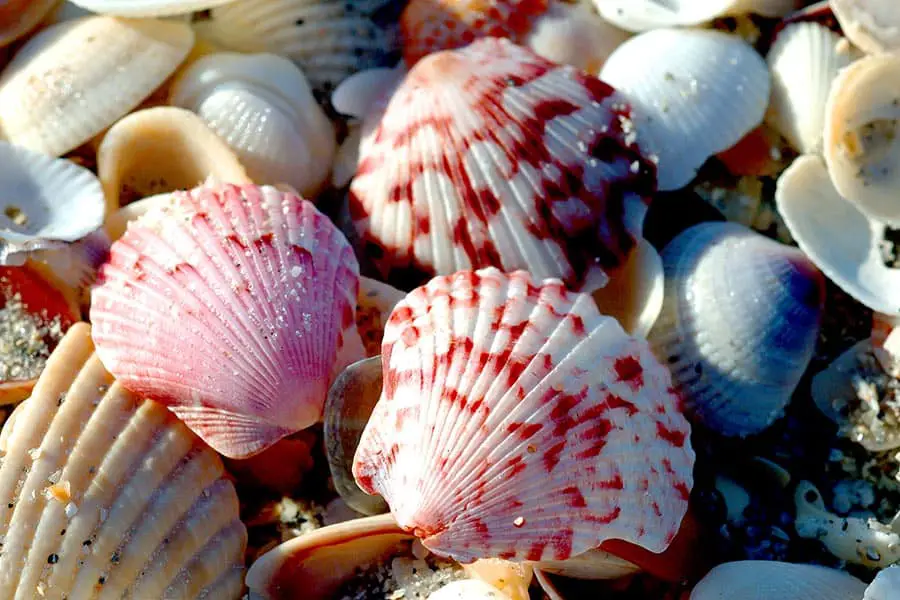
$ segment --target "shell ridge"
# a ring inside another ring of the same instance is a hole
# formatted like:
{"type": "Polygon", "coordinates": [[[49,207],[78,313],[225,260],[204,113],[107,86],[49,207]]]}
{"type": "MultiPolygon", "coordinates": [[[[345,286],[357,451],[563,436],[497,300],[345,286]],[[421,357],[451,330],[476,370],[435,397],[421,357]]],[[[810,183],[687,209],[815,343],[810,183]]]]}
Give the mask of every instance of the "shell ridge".
{"type": "Polygon", "coordinates": [[[201,438],[208,443],[224,438],[235,444],[245,445],[254,452],[292,432],[290,428],[271,421],[261,421],[255,416],[249,416],[225,409],[206,406],[173,405],[169,408],[201,438]]]}
{"type": "MultiPolygon", "coordinates": [[[[207,598],[240,597],[243,575],[242,571],[243,551],[247,541],[246,529],[238,518],[221,527],[196,554],[194,558],[179,571],[166,588],[167,593],[175,590],[184,597],[207,598]],[[235,567],[218,573],[208,565],[234,564],[235,567]],[[231,591],[214,593],[215,588],[223,585],[231,587],[231,591]],[[228,581],[234,579],[235,573],[240,578],[236,585],[228,581]],[[210,580],[211,576],[217,579],[210,580]]],[[[138,593],[135,597],[149,597],[138,593]]],[[[236,508],[237,502],[236,497],[233,502],[236,508]]]]}

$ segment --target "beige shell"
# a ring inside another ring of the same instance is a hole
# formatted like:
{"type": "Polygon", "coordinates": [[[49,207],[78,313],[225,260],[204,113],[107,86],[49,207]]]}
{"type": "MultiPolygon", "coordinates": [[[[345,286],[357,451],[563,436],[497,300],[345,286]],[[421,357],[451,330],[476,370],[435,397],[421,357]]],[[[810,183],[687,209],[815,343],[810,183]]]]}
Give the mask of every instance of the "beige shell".
{"type": "Polygon", "coordinates": [[[88,324],[74,325],[50,358],[32,396],[3,430],[3,461],[0,470],[0,535],[4,541],[0,560],[0,599],[164,598],[238,598],[241,594],[246,530],[239,519],[237,497],[218,457],[160,404],[136,398],[114,382],[93,352],[88,324]]]}
{"type": "Polygon", "coordinates": [[[38,33],[19,51],[0,77],[0,136],[9,141],[49,155],[60,156],[89,140],[136,106],[149,95],[173,72],[189,53],[194,41],[193,32],[187,24],[160,20],[130,20],[99,16],[92,16],[56,24],[38,33]]]}
{"type": "Polygon", "coordinates": [[[865,51],[871,53],[900,49],[900,12],[898,12],[896,0],[830,0],[830,6],[833,12],[846,36],[856,45],[865,51]]]}

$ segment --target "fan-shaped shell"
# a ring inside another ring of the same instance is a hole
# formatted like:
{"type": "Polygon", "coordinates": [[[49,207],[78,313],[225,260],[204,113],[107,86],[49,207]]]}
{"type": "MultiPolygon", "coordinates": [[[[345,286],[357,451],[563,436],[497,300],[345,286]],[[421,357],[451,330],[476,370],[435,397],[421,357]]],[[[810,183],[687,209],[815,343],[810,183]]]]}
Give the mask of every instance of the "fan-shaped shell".
{"type": "Polygon", "coordinates": [[[177,15],[206,10],[235,1],[233,0],[71,0],[74,4],[94,13],[128,17],[156,17],[177,15]]]}
{"type": "Polygon", "coordinates": [[[366,116],[357,172],[350,189],[351,213],[358,231],[381,274],[420,282],[423,275],[452,273],[461,269],[497,266],[505,270],[526,269],[539,278],[557,276],[572,285],[592,289],[605,285],[608,270],[623,264],[636,242],[649,198],[655,187],[654,166],[642,153],[627,103],[609,86],[570,67],[556,65],[504,39],[484,38],[462,49],[435,53],[417,63],[383,110],[366,116]]]}
{"type": "Polygon", "coordinates": [[[358,289],[358,267],[349,245],[335,227],[308,202],[270,187],[202,186],[191,191],[171,194],[168,206],[152,207],[132,224],[112,248],[110,260],[102,269],[90,312],[99,356],[127,388],[165,403],[197,433],[220,453],[235,459],[258,453],[284,436],[307,427],[319,420],[333,372],[363,356],[363,349],[352,318],[358,289]]]}
{"type": "Polygon", "coordinates": [[[39,25],[44,17],[58,4],[60,0],[14,0],[4,2],[0,7],[0,49],[26,34],[39,25]]]}
{"type": "Polygon", "coordinates": [[[711,571],[694,587],[689,600],[808,600],[812,598],[819,600],[858,600],[864,592],[866,584],[845,572],[816,565],[796,564],[774,561],[738,561],[721,564],[711,571]]]}
{"type": "Polygon", "coordinates": [[[654,359],[646,342],[627,336],[614,319],[600,315],[589,295],[569,293],[558,279],[535,284],[523,270],[507,275],[491,268],[438,277],[409,294],[393,311],[382,346],[384,388],[356,452],[353,472],[362,490],[384,496],[400,526],[416,534],[430,550],[466,563],[483,556],[517,560],[563,560],[616,538],[660,552],[673,540],[685,511],[692,480],[694,454],[690,447],[688,424],[680,412],[667,370],[654,359]]]}
{"type": "Polygon", "coordinates": [[[31,38],[0,75],[0,138],[52,156],[60,156],[86,142],[136,106],[163,82],[185,58],[193,45],[194,35],[188,24],[156,20],[130,20],[101,16],[92,16],[52,25],[31,38]]]}
{"type": "Polygon", "coordinates": [[[662,252],[666,286],[662,312],[649,337],[657,356],[667,362],[695,417],[724,435],[745,435],[760,432],[781,415],[812,356],[824,301],[824,278],[800,250],[775,242],[737,223],[702,223],[679,234],[662,252]]]}
{"type": "Polygon", "coordinates": [[[897,10],[897,5],[891,0],[830,0],[830,6],[844,33],[855,45],[869,53],[875,53],[900,49],[900,14],[897,10]]]}
{"type": "Polygon", "coordinates": [[[305,196],[315,195],[328,177],[337,148],[334,128],[315,100],[304,75],[293,63],[281,57],[269,54],[245,55],[230,53],[218,53],[203,57],[182,73],[174,85],[171,94],[172,103],[196,112],[231,147],[255,182],[262,184],[288,183],[305,196]]]}
{"type": "Polygon", "coordinates": [[[800,0],[674,0],[662,2],[658,0],[593,0],[601,15],[610,22],[626,30],[634,32],[667,27],[690,25],[697,25],[721,16],[753,13],[769,17],[783,16],[801,4],[800,0]]]}
{"type": "Polygon", "coordinates": [[[247,533],[238,516],[238,499],[218,457],[160,404],[139,399],[114,382],[93,352],[88,325],[74,325],[53,354],[30,399],[4,429],[4,454],[0,474],[0,533],[4,541],[0,559],[0,598],[68,598],[121,597],[144,598],[240,598],[247,533]]]}
{"type": "Polygon", "coordinates": [[[863,600],[892,600],[898,589],[900,589],[900,565],[894,565],[880,571],[872,582],[866,589],[863,600]]]}
{"type": "Polygon", "coordinates": [[[647,147],[658,156],[660,190],[671,190],[683,187],[695,176],[697,170],[710,156],[728,149],[762,122],[769,101],[770,75],[764,60],[751,46],[736,36],[716,31],[685,29],[659,29],[633,37],[621,45],[609,56],[599,73],[600,78],[621,92],[634,107],[636,131],[648,138],[647,147]]]}

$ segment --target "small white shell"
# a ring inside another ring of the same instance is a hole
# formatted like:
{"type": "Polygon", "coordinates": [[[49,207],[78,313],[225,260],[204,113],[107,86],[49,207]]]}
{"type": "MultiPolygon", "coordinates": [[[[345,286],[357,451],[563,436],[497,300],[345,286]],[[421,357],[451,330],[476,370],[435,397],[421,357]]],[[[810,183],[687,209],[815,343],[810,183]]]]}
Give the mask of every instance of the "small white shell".
{"type": "Polygon", "coordinates": [[[229,3],[235,0],[70,0],[76,5],[94,13],[128,17],[158,17],[184,14],[208,9],[229,3]]]}
{"type": "Polygon", "coordinates": [[[900,204],[897,193],[900,182],[900,76],[900,54],[880,54],[862,58],[845,69],[833,82],[827,102],[824,141],[824,155],[830,177],[838,193],[855,204],[864,212],[874,218],[896,226],[900,224],[900,204]]]}
{"type": "Polygon", "coordinates": [[[896,595],[900,587],[900,565],[894,565],[880,571],[870,585],[866,588],[863,600],[896,600],[896,595]]]}
{"type": "Polygon", "coordinates": [[[812,22],[799,22],[788,26],[779,33],[766,58],[772,75],[772,97],[766,121],[786,138],[794,148],[803,153],[821,153],[825,118],[825,107],[832,82],[841,70],[859,57],[859,52],[847,43],[845,39],[820,24],[812,22]]]}
{"type": "Polygon", "coordinates": [[[194,111],[232,148],[255,182],[268,185],[285,182],[307,197],[315,196],[327,178],[337,149],[334,128],[315,100],[302,71],[287,59],[270,54],[244,55],[229,53],[218,53],[203,57],[188,68],[173,85],[171,100],[173,104],[194,111]]]}
{"type": "Polygon", "coordinates": [[[796,564],[774,561],[736,561],[719,565],[710,571],[695,587],[691,593],[690,600],[812,600],[858,600],[866,588],[866,584],[845,572],[816,565],[796,564]]]}
{"type": "Polygon", "coordinates": [[[593,0],[601,15],[610,22],[629,31],[643,31],[657,28],[687,25],[697,25],[721,16],[753,13],[771,17],[783,16],[801,4],[796,0],[608,0],[593,0]]]}
{"type": "Polygon", "coordinates": [[[821,157],[805,155],[796,159],[779,178],[776,193],[776,204],[792,236],[801,248],[824,274],[850,295],[873,310],[890,315],[900,314],[900,270],[886,267],[882,259],[880,244],[885,229],[884,225],[867,217],[835,190],[821,157]]]}
{"type": "Polygon", "coordinates": [[[658,188],[663,191],[681,188],[693,178],[698,168],[712,155],[730,148],[763,120],[770,93],[770,76],[765,62],[753,48],[738,37],[716,31],[660,29],[633,37],[617,48],[607,60],[598,74],[601,79],[621,92],[633,104],[635,129],[651,143],[650,149],[658,155],[658,188]]]}
{"type": "Polygon", "coordinates": [[[428,600],[503,600],[507,597],[496,588],[482,581],[473,579],[453,581],[428,596],[428,600]]]}
{"type": "Polygon", "coordinates": [[[844,33],[853,43],[868,53],[875,53],[900,48],[900,16],[896,0],[830,0],[830,6],[844,33]]]}

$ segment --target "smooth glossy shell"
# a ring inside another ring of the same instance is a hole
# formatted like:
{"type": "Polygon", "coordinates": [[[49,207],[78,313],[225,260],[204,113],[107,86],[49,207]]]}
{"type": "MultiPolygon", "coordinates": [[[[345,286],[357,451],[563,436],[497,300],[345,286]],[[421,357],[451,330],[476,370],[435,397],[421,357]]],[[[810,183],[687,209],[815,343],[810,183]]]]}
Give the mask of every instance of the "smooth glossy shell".
{"type": "Polygon", "coordinates": [[[610,22],[628,31],[640,31],[668,27],[700,24],[718,17],[754,13],[769,17],[779,17],[788,13],[801,3],[797,0],[674,0],[662,2],[658,0],[593,0],[601,15],[610,22]]]}
{"type": "Polygon", "coordinates": [[[638,237],[649,197],[655,188],[654,167],[641,151],[639,132],[633,128],[630,109],[621,95],[604,83],[570,67],[556,65],[504,39],[484,38],[462,49],[435,53],[417,63],[394,93],[384,111],[377,110],[366,116],[357,172],[350,188],[351,214],[366,251],[384,276],[416,284],[433,274],[449,274],[461,269],[495,266],[505,270],[528,269],[536,278],[560,277],[573,287],[591,290],[606,284],[607,272],[625,262],[638,237]]]}
{"type": "Polygon", "coordinates": [[[698,583],[691,593],[690,600],[811,600],[859,600],[866,587],[865,583],[845,572],[820,566],[760,560],[729,562],[717,566],[698,583]]]}
{"type": "Polygon", "coordinates": [[[745,435],[757,433],[772,423],[782,413],[813,355],[824,299],[824,278],[800,250],[771,240],[743,226],[732,223],[701,223],[679,234],[662,252],[666,285],[662,314],[648,337],[656,353],[668,365],[694,417],[723,435],[745,435]]]}
{"type": "Polygon", "coordinates": [[[206,10],[235,1],[233,0],[71,0],[73,4],[95,13],[127,17],[156,17],[177,15],[206,10]]]}
{"type": "Polygon", "coordinates": [[[0,471],[0,532],[4,544],[0,562],[0,599],[124,597],[139,598],[240,598],[247,533],[239,518],[237,497],[218,457],[161,405],[130,394],[107,373],[93,352],[88,325],[75,325],[54,352],[31,397],[4,428],[3,461],[0,471]]]}
{"type": "MultiPolygon", "coordinates": [[[[9,0],[0,5],[0,48],[6,46],[38,26],[44,18],[61,0],[9,0]]],[[[0,62],[0,68],[2,68],[2,62],[0,62]]]]}
{"type": "Polygon", "coordinates": [[[600,79],[617,89],[634,108],[634,126],[639,135],[646,136],[648,148],[658,157],[658,180],[661,191],[681,188],[694,178],[697,170],[709,157],[732,147],[744,136],[762,122],[769,101],[770,77],[766,64],[754,48],[738,37],[717,31],[686,29],[660,29],[633,37],[618,47],[606,61],[599,73],[600,79]]]}
{"type": "Polygon", "coordinates": [[[0,75],[0,138],[52,156],[59,156],[84,143],[134,108],[163,82],[185,58],[193,45],[194,35],[188,24],[156,20],[129,20],[100,16],[92,16],[56,24],[45,29],[29,40],[0,75]]]}
{"type": "Polygon", "coordinates": [[[892,0],[831,0],[829,4],[844,33],[856,46],[869,53],[875,53],[900,49],[900,14],[897,10],[897,4],[892,0]]]}
{"type": "Polygon", "coordinates": [[[318,422],[333,373],[364,355],[353,317],[358,285],[357,265],[348,242],[310,202],[265,186],[204,186],[171,195],[167,206],[153,207],[131,224],[115,245],[94,289],[91,316],[98,353],[110,370],[130,389],[163,402],[219,452],[233,459],[256,454],[285,436],[318,422]]]}
{"type": "Polygon", "coordinates": [[[362,490],[384,496],[400,526],[416,534],[430,550],[465,563],[484,556],[516,560],[565,560],[615,537],[660,552],[674,539],[687,505],[694,455],[688,439],[689,429],[665,368],[656,361],[645,341],[627,336],[614,319],[600,315],[589,295],[569,293],[558,279],[536,284],[523,270],[506,275],[492,268],[435,278],[411,293],[393,311],[382,346],[384,388],[356,452],[353,472],[362,490]]]}

